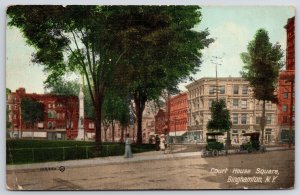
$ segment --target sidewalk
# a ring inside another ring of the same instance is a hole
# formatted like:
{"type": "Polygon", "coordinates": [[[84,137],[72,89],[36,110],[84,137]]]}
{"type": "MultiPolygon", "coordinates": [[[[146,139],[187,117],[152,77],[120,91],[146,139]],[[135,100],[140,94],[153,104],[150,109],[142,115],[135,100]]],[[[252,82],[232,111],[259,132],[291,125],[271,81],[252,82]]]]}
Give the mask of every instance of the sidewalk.
{"type": "Polygon", "coordinates": [[[89,167],[93,166],[109,164],[115,164],[132,162],[136,162],[152,160],[160,160],[173,158],[188,157],[197,156],[201,156],[201,152],[177,153],[170,154],[166,154],[165,155],[163,151],[150,151],[152,152],[147,152],[134,154],[134,158],[124,158],[123,156],[101,157],[103,158],[82,159],[78,160],[58,161],[53,162],[37,163],[32,164],[12,165],[7,165],[6,167],[7,171],[16,170],[27,170],[42,169],[49,168],[47,169],[62,167],[60,166],[69,167],[76,167],[89,166],[89,167]]]}
{"type": "MultiPolygon", "coordinates": [[[[134,158],[125,158],[122,156],[116,156],[96,158],[86,159],[73,160],[63,161],[48,162],[42,163],[27,164],[17,165],[7,165],[6,167],[7,171],[16,170],[26,170],[45,169],[58,168],[62,166],[67,167],[84,167],[88,166],[90,167],[99,165],[112,164],[117,164],[133,162],[137,162],[153,160],[161,160],[173,158],[190,157],[197,156],[201,156],[202,152],[200,151],[196,152],[174,153],[165,154],[163,151],[150,151],[152,152],[147,152],[134,154],[134,158]]],[[[270,147],[265,150],[272,151],[289,150],[288,148],[284,147],[270,147]]],[[[233,150],[228,153],[235,153],[235,151],[233,150]]]]}

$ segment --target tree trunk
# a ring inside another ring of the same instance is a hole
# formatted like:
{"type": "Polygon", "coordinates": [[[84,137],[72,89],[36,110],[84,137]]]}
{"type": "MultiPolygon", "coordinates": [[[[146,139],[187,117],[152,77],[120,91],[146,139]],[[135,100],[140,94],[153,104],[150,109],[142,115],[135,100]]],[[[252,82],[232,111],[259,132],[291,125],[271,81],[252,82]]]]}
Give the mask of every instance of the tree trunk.
{"type": "Polygon", "coordinates": [[[264,145],[264,135],[265,121],[265,106],[266,102],[267,101],[263,100],[262,112],[261,123],[260,122],[261,130],[261,145],[264,145]]]}
{"type": "Polygon", "coordinates": [[[111,124],[112,128],[112,142],[115,142],[115,124],[113,120],[112,120],[111,124]]]}
{"type": "Polygon", "coordinates": [[[138,104],[140,103],[136,104],[137,121],[137,144],[140,145],[142,144],[142,121],[143,113],[145,105],[145,103],[143,104],[138,104]]]}
{"type": "Polygon", "coordinates": [[[231,141],[230,134],[230,130],[227,130],[227,134],[226,145],[227,150],[229,147],[231,147],[231,141]]]}
{"type": "Polygon", "coordinates": [[[95,131],[96,131],[95,135],[95,139],[96,151],[101,151],[101,146],[102,142],[101,135],[101,113],[102,103],[102,99],[98,98],[99,101],[94,105],[96,105],[94,109],[95,115],[95,131]]]}
{"type": "Polygon", "coordinates": [[[104,131],[105,135],[104,133],[105,138],[104,141],[107,141],[107,129],[105,129],[104,131]]]}
{"type": "Polygon", "coordinates": [[[121,126],[121,137],[120,142],[122,142],[123,144],[124,140],[124,128],[125,130],[124,126],[121,126]]]}

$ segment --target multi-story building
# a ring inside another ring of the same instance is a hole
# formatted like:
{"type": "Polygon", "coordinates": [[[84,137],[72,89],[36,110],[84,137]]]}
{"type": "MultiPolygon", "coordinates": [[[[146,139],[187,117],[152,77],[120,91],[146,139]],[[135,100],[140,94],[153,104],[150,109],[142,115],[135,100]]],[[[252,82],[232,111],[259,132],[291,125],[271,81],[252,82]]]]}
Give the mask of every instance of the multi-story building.
{"type": "Polygon", "coordinates": [[[187,115],[188,105],[187,100],[188,100],[186,91],[185,93],[180,93],[170,98],[168,105],[170,106],[169,111],[170,111],[169,122],[169,134],[167,134],[171,137],[176,137],[176,139],[181,140],[183,139],[182,135],[186,133],[187,129],[187,115]]]}
{"type": "Polygon", "coordinates": [[[278,101],[279,99],[278,108],[278,123],[280,131],[280,140],[283,142],[287,142],[289,138],[289,133],[290,127],[292,130],[292,135],[294,138],[294,114],[295,116],[294,110],[295,100],[294,95],[295,67],[295,17],[291,17],[293,18],[288,19],[287,24],[285,27],[287,34],[287,38],[286,61],[286,69],[280,72],[279,76],[278,89],[278,101]]]}
{"type": "Polygon", "coordinates": [[[159,109],[159,110],[155,116],[155,134],[167,134],[168,129],[167,122],[167,117],[166,113],[163,109],[159,109]]]}
{"type": "MultiPolygon", "coordinates": [[[[209,78],[202,78],[186,86],[188,90],[188,133],[194,136],[197,140],[204,141],[206,140],[206,136],[207,130],[206,126],[211,116],[210,108],[213,100],[217,100],[216,91],[218,91],[218,99],[224,99],[230,112],[232,123],[231,135],[232,143],[241,143],[242,139],[242,134],[248,132],[260,131],[260,120],[262,112],[262,103],[252,97],[248,82],[242,78],[238,77],[228,77],[218,78],[218,88],[216,88],[216,78],[209,78]]],[[[266,143],[274,142],[278,140],[277,114],[276,105],[270,102],[267,102],[266,107],[266,116],[265,139],[266,143]]]]}
{"type": "Polygon", "coordinates": [[[11,135],[15,137],[29,138],[52,139],[72,139],[76,138],[78,132],[79,104],[77,96],[67,96],[46,94],[26,93],[25,88],[19,88],[14,92],[10,93],[7,98],[7,102],[9,113],[9,120],[11,123],[11,135]],[[42,103],[44,115],[42,121],[37,122],[33,125],[26,123],[22,120],[21,109],[21,104],[22,98],[28,98],[38,102],[42,103]]]}

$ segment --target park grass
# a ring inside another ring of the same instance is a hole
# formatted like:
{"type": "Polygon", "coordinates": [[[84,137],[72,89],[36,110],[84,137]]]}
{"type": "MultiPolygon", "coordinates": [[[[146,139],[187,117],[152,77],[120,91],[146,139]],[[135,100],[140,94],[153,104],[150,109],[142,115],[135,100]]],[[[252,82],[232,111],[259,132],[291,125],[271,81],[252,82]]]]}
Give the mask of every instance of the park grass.
{"type": "MultiPolygon", "coordinates": [[[[43,162],[60,161],[82,159],[86,159],[98,157],[119,156],[124,154],[125,147],[124,143],[103,143],[101,152],[96,151],[94,142],[82,141],[61,141],[39,140],[7,140],[6,145],[6,164],[25,164],[43,162]]],[[[139,153],[143,152],[152,151],[155,149],[155,146],[151,144],[144,144],[139,146],[135,145],[132,145],[132,149],[133,153],[139,153]]]]}

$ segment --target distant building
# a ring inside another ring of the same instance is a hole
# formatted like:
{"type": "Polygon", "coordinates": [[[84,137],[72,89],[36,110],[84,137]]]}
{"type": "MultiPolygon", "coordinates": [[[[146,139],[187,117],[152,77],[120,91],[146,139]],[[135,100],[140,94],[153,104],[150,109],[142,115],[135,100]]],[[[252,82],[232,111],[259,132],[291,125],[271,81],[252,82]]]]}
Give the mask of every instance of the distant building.
{"type": "Polygon", "coordinates": [[[7,103],[9,111],[9,120],[11,123],[11,130],[12,136],[16,137],[29,138],[52,139],[72,139],[77,136],[78,126],[78,113],[79,109],[78,104],[78,96],[68,96],[45,94],[26,93],[25,88],[20,88],[8,95],[7,99],[7,103]],[[21,102],[22,98],[29,98],[38,102],[42,103],[44,106],[44,116],[42,121],[35,123],[33,127],[22,120],[21,113],[21,102]]]}
{"type": "Polygon", "coordinates": [[[187,121],[188,101],[188,96],[186,92],[182,93],[180,93],[170,98],[170,103],[166,105],[170,105],[169,111],[170,109],[170,113],[169,136],[172,137],[176,137],[177,141],[182,141],[183,139],[183,135],[186,133],[187,129],[187,121]]]}
{"type": "Polygon", "coordinates": [[[279,75],[278,92],[277,91],[279,101],[278,108],[278,123],[280,131],[280,140],[283,142],[287,142],[289,133],[290,125],[290,119],[292,119],[292,128],[293,134],[292,132],[293,137],[295,133],[294,130],[294,120],[295,112],[294,114],[295,104],[295,94],[294,90],[295,90],[294,84],[295,80],[295,17],[291,17],[293,18],[288,19],[287,24],[285,27],[287,34],[287,38],[286,61],[286,70],[281,71],[279,75]],[[292,86],[293,88],[293,94],[292,91],[292,86]],[[293,103],[291,104],[291,99],[293,103]],[[290,112],[292,108],[292,113],[290,112]]]}
{"type": "Polygon", "coordinates": [[[155,134],[167,134],[168,127],[167,126],[167,118],[166,113],[163,109],[159,109],[159,110],[155,116],[155,134]]]}
{"type": "MultiPolygon", "coordinates": [[[[218,79],[218,95],[219,99],[224,99],[231,114],[231,120],[233,124],[231,130],[231,137],[232,143],[238,144],[242,142],[242,134],[248,132],[253,132],[257,131],[260,132],[260,122],[262,111],[262,103],[252,97],[251,90],[247,81],[239,77],[223,77],[218,79]]],[[[202,78],[186,86],[188,90],[188,132],[195,135],[195,138],[200,141],[205,141],[207,130],[206,126],[211,117],[210,108],[213,100],[216,100],[216,78],[209,78],[202,78]]],[[[276,105],[270,102],[267,102],[266,107],[266,117],[265,138],[265,142],[269,143],[278,141],[277,112],[276,105]]]]}

